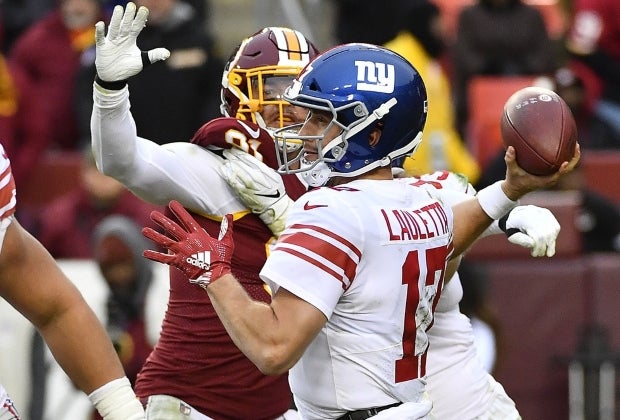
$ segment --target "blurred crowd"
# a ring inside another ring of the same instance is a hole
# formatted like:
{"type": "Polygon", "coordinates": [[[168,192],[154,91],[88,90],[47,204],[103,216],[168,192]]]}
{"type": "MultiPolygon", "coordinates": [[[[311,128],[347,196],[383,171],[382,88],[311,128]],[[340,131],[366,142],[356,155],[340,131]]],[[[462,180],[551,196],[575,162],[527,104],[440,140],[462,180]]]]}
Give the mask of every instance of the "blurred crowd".
{"type": "MultiPolygon", "coordinates": [[[[323,10],[333,18],[332,33],[320,35],[323,50],[341,42],[367,42],[386,46],[408,59],[422,75],[428,92],[429,108],[423,143],[414,156],[405,160],[402,168],[412,176],[443,169],[463,173],[479,189],[503,177],[503,151],[497,134],[487,141],[477,119],[480,104],[503,104],[508,94],[501,89],[514,79],[556,90],[571,108],[576,119],[584,160],[590,151],[620,150],[620,0],[381,0],[294,0],[307,13],[279,22],[256,22],[255,27],[239,29],[241,35],[265,25],[302,26],[318,33],[313,21],[323,10]],[[501,100],[477,98],[473,86],[488,83],[501,100]]],[[[124,336],[129,334],[140,351],[126,357],[128,371],[136,372],[156,340],[146,338],[140,309],[150,281],[150,271],[136,250],[142,239],[137,228],[149,224],[149,212],[155,208],[137,198],[118,182],[99,173],[90,152],[90,118],[92,107],[92,83],[95,76],[94,23],[108,19],[115,4],[125,4],[123,0],[4,0],[0,2],[0,139],[11,159],[18,191],[29,184],[51,189],[44,179],[33,179],[34,168],[61,152],[79,156],[80,174],[71,191],[67,191],[36,209],[28,209],[25,225],[57,259],[96,259],[110,288],[108,328],[122,353],[124,336]]],[[[142,50],[166,46],[171,52],[170,59],[147,69],[131,80],[131,110],[140,136],[162,143],[166,140],[187,141],[204,122],[220,115],[220,81],[226,57],[222,55],[221,37],[208,22],[213,19],[215,0],[135,0],[150,9],[148,24],[137,43],[142,50]]],[[[582,178],[561,188],[582,190],[584,197],[579,229],[583,234],[584,251],[620,251],[620,192],[616,197],[601,195],[582,178]]],[[[484,312],[484,291],[473,288],[469,316],[484,312]]],[[[257,10],[258,1],[247,1],[249,10],[257,10]]],[[[487,367],[492,370],[495,355],[491,353],[487,367]]],[[[492,318],[486,323],[495,329],[492,318]]]]}
{"type": "MultiPolygon", "coordinates": [[[[510,79],[555,89],[567,101],[578,122],[579,140],[583,149],[619,149],[620,141],[620,6],[614,0],[559,0],[543,2],[532,0],[390,0],[378,3],[370,0],[295,0],[302,14],[279,12],[282,22],[269,22],[261,6],[282,7],[278,2],[247,2],[250,15],[253,11],[255,28],[244,29],[244,33],[265,24],[307,28],[321,40],[320,48],[353,41],[384,45],[404,56],[422,73],[429,94],[429,114],[423,144],[414,157],[404,162],[405,171],[414,175],[445,169],[465,174],[474,185],[482,187],[498,177],[492,158],[502,152],[495,116],[490,123],[481,120],[485,106],[497,110],[505,100],[510,79]],[[318,34],[325,27],[313,21],[321,14],[332,16],[331,34],[318,34]],[[480,92],[491,91],[498,98],[481,98],[480,92]],[[488,85],[488,91],[479,90],[481,85],[488,85]]],[[[94,22],[108,19],[114,6],[123,0],[4,0],[0,5],[0,137],[11,159],[18,187],[34,183],[32,167],[45,160],[50,151],[80,152],[90,144],[90,118],[94,69],[94,22]]],[[[132,83],[132,111],[139,135],[157,141],[186,141],[204,122],[219,115],[219,86],[225,57],[221,45],[225,34],[218,34],[212,25],[215,0],[140,0],[136,2],[150,9],[149,23],[139,42],[144,51],[161,45],[172,51],[171,59],[140,74],[132,83]]],[[[36,235],[46,224],[41,215],[26,226],[36,235]]],[[[251,21],[241,19],[243,26],[251,21]]]]}

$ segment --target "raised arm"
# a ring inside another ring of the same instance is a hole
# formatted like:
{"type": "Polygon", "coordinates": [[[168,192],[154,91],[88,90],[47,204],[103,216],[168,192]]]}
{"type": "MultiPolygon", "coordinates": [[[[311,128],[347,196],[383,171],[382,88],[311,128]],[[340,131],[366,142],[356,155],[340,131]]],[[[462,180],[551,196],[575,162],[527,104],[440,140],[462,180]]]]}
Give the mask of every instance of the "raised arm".
{"type": "Polygon", "coordinates": [[[221,179],[218,170],[222,162],[221,158],[201,147],[190,143],[171,143],[161,146],[149,140],[138,137],[134,120],[131,114],[127,80],[138,73],[147,65],[167,58],[170,54],[166,49],[158,48],[145,52],[140,51],[135,40],[147,21],[148,10],[143,7],[136,11],[135,3],[129,2],[126,7],[116,6],[106,36],[104,22],[98,22],[96,26],[96,57],[97,77],[93,86],[94,105],[91,117],[91,129],[93,153],[100,171],[118,180],[144,200],[157,204],[165,204],[174,198],[188,208],[203,213],[217,214],[238,211],[244,208],[228,192],[227,184],[221,179]]]}

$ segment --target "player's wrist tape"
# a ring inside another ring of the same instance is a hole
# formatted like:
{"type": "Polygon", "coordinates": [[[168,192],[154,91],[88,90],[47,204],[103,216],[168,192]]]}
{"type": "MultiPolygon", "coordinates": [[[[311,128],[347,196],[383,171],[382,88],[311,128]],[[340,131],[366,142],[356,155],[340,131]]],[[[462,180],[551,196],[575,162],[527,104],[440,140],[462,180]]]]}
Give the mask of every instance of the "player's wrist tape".
{"type": "Polygon", "coordinates": [[[97,410],[104,420],[145,420],[145,415],[144,410],[133,390],[127,377],[123,377],[111,381],[92,392],[88,396],[91,402],[97,410]]]}
{"type": "MultiPolygon", "coordinates": [[[[127,80],[109,81],[105,81],[100,78],[98,74],[96,74],[95,81],[98,85],[105,89],[110,90],[120,90],[127,86],[127,80]]],[[[151,64],[151,60],[149,59],[149,55],[148,51],[141,51],[141,60],[143,69],[151,64]]]]}
{"type": "Polygon", "coordinates": [[[503,181],[499,181],[479,191],[476,196],[480,205],[483,210],[491,219],[496,220],[500,219],[501,217],[505,215],[519,203],[508,198],[501,187],[503,181]]]}
{"type": "Polygon", "coordinates": [[[96,83],[103,88],[109,90],[122,90],[126,85],[127,87],[127,80],[116,81],[110,82],[102,80],[98,75],[96,75],[95,80],[96,83]]]}

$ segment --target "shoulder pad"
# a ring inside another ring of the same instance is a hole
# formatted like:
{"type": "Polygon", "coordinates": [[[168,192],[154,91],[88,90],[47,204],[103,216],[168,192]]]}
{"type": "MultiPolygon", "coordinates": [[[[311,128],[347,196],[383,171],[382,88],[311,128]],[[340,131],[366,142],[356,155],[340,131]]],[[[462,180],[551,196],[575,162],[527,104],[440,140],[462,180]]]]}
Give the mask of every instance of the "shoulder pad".
{"type": "Polygon", "coordinates": [[[468,178],[464,174],[445,171],[437,171],[432,173],[422,175],[417,177],[418,181],[415,185],[438,189],[448,189],[465,193],[469,195],[475,195],[475,190],[472,185],[468,182],[468,178]]]}
{"type": "Polygon", "coordinates": [[[227,117],[221,117],[209,121],[199,128],[190,141],[190,142],[201,146],[211,150],[229,149],[234,147],[252,154],[258,159],[276,170],[277,163],[274,140],[268,131],[249,121],[242,121],[235,118],[227,117]]]}

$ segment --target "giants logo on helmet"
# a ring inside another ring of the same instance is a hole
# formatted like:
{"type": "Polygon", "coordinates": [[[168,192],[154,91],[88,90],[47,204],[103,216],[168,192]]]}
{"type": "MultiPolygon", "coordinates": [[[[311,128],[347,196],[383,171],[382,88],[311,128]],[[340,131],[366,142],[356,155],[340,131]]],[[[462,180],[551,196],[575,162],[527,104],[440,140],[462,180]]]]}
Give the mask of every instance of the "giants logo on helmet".
{"type": "Polygon", "coordinates": [[[192,255],[186,258],[186,262],[201,269],[205,270],[209,270],[210,266],[210,252],[204,251],[192,255]]]}
{"type": "Polygon", "coordinates": [[[395,72],[394,65],[376,62],[364,61],[358,61],[353,62],[357,68],[357,89],[359,90],[386,93],[393,93],[395,84],[395,72]]]}

